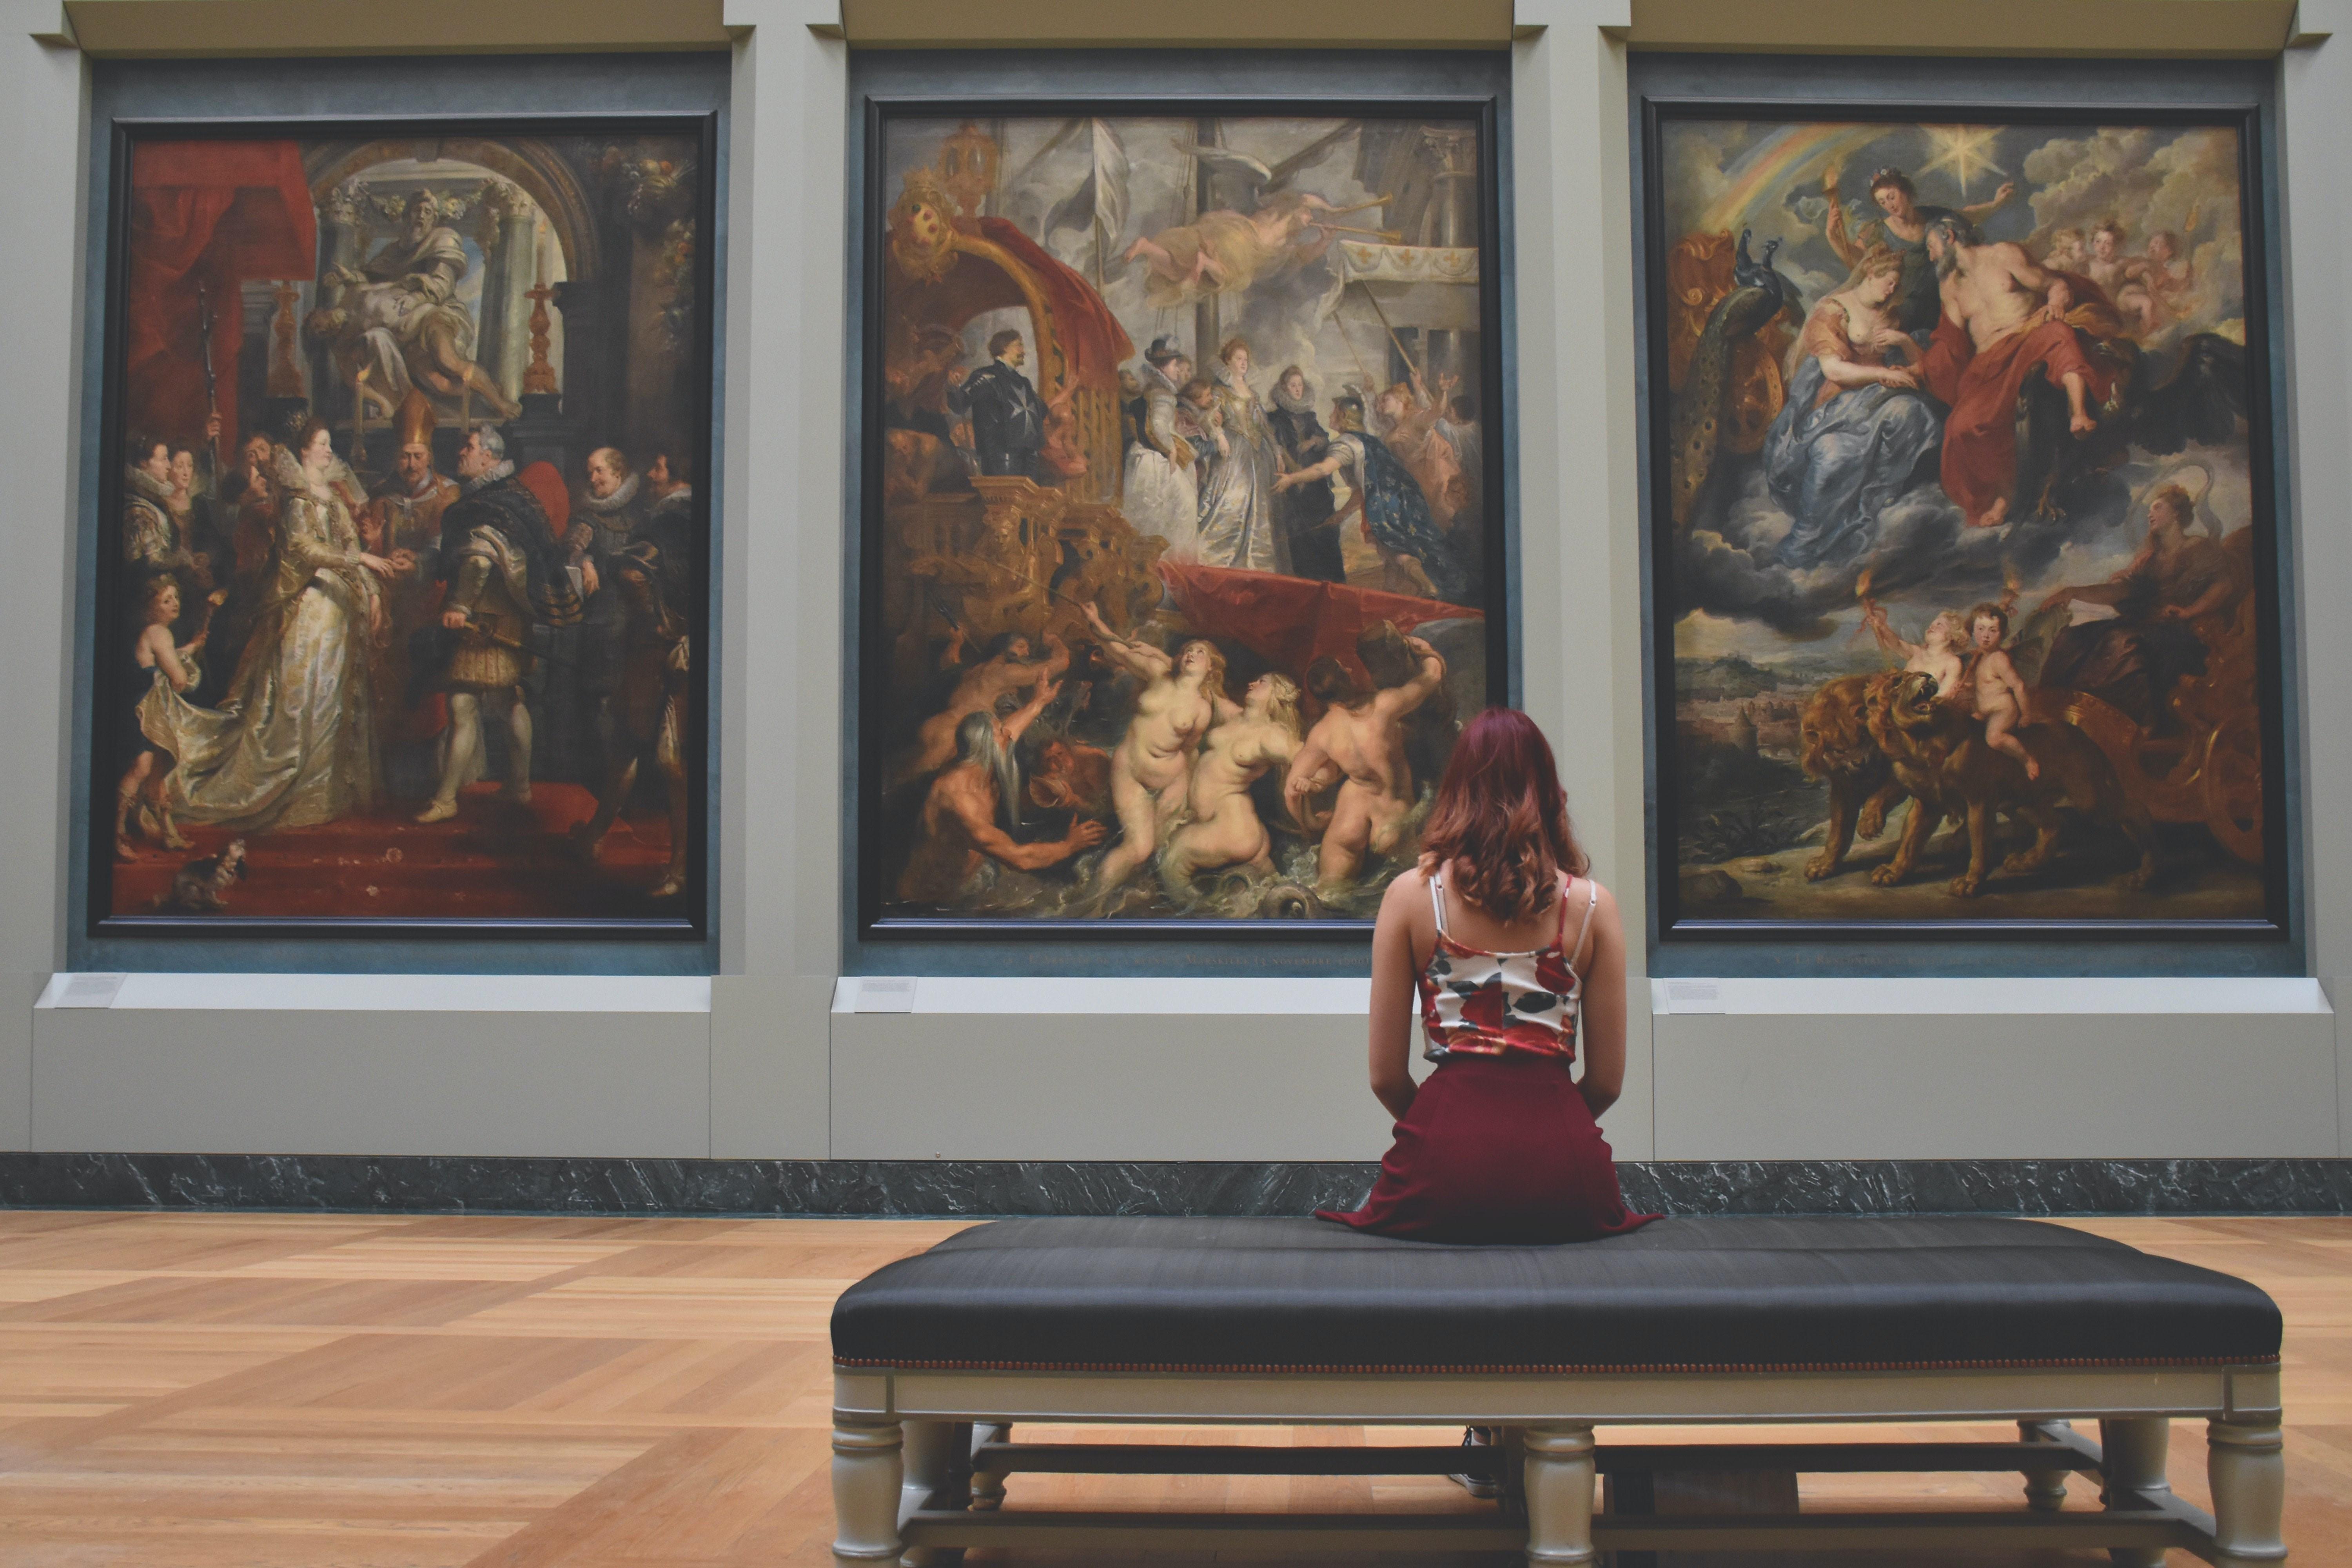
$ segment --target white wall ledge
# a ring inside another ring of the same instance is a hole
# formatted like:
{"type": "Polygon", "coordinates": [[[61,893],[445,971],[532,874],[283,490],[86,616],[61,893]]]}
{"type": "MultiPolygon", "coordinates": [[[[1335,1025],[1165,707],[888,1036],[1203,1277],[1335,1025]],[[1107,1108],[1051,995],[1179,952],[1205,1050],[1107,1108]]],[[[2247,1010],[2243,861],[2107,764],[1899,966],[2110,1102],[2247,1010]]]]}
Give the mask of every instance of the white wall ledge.
{"type": "Polygon", "coordinates": [[[1178,1015],[1229,1016],[1365,1015],[1369,1007],[1369,980],[1362,978],[1298,977],[1008,977],[926,976],[915,980],[911,1006],[860,1005],[866,981],[890,977],[844,976],[835,983],[833,1013],[908,1012],[918,1015],[1178,1015]]]}
{"type": "Polygon", "coordinates": [[[2333,1015],[2318,980],[2300,977],[1788,978],[1652,979],[1653,1011],[1659,1016],[1900,1015],[2333,1015]]]}
{"type": "Polygon", "coordinates": [[[40,1009],[94,1005],[122,1009],[235,1011],[707,1014],[710,1011],[710,980],[701,976],[368,974],[247,974],[145,973],[122,975],[110,1001],[82,1001],[103,994],[98,975],[54,974],[36,1005],[40,1009]]]}

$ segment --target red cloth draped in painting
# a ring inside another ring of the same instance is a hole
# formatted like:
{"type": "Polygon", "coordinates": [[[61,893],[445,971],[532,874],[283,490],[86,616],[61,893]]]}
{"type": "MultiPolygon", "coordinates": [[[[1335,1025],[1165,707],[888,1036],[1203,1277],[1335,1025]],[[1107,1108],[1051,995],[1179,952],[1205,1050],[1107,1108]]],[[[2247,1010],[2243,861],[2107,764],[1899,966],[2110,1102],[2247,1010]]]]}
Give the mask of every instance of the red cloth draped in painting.
{"type": "Polygon", "coordinates": [[[2087,401],[2095,404],[2109,395],[2113,375],[2084,350],[2083,332],[2112,336],[2115,313],[2103,290],[2086,277],[2060,273],[2068,280],[2077,305],[2063,321],[2037,321],[1983,350],[1977,349],[1967,329],[1947,313],[1940,317],[1921,367],[1927,389],[1948,405],[1939,473],[1943,489],[1972,521],[2012,491],[2016,479],[2016,413],[2019,396],[2030,376],[2038,374],[2062,390],[2065,374],[2083,376],[2087,401]]]}
{"type": "Polygon", "coordinates": [[[133,152],[125,333],[126,418],[129,431],[169,440],[201,436],[207,410],[197,285],[203,284],[212,315],[212,356],[226,447],[237,439],[237,367],[243,339],[242,284],[248,279],[309,280],[316,272],[316,216],[296,142],[189,141],[141,142],[133,152]]]}
{"type": "MultiPolygon", "coordinates": [[[[1107,304],[1083,275],[1056,259],[1006,218],[982,217],[966,233],[993,247],[1029,274],[1052,314],[1056,344],[1066,362],[1061,367],[1038,363],[1035,374],[1050,394],[1058,384],[1116,389],[1118,367],[1135,353],[1130,341],[1107,304]]],[[[896,307],[910,321],[935,323],[958,331],[975,316],[992,310],[1026,308],[1029,302],[1014,278],[994,258],[965,251],[938,283],[893,282],[903,292],[896,307]]]]}
{"type": "MultiPolygon", "coordinates": [[[[1130,341],[1105,300],[1083,275],[1054,258],[1008,219],[984,216],[978,221],[981,237],[1004,248],[1031,271],[1052,309],[1056,334],[1070,363],[1070,380],[1080,386],[1116,387],[1118,367],[1135,353],[1130,341]]],[[[1022,303],[1017,297],[1003,303],[1022,303]]]]}
{"type": "Polygon", "coordinates": [[[1298,677],[1314,658],[1328,655],[1363,674],[1356,651],[1358,635],[1370,624],[1386,619],[1406,632],[1430,622],[1481,616],[1479,611],[1444,602],[1266,573],[1163,562],[1158,567],[1188,622],[1202,635],[1231,638],[1255,652],[1278,669],[1298,677]]]}

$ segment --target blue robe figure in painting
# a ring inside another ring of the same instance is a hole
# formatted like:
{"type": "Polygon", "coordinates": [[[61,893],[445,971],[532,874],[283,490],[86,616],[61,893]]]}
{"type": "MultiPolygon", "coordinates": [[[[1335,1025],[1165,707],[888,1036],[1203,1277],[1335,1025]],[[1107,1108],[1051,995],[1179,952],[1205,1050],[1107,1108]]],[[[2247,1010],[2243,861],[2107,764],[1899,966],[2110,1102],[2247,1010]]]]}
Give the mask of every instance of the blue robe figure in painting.
{"type": "Polygon", "coordinates": [[[1919,391],[1918,348],[1894,319],[1906,262],[1895,250],[1878,247],[1862,256],[1848,284],[1813,308],[1800,342],[1786,401],[1766,434],[1763,458],[1771,495],[1794,521],[1777,547],[1774,559],[1794,568],[1845,559],[1870,542],[1880,512],[1910,487],[1922,464],[1941,451],[1942,422],[1932,402],[1919,391]]]}

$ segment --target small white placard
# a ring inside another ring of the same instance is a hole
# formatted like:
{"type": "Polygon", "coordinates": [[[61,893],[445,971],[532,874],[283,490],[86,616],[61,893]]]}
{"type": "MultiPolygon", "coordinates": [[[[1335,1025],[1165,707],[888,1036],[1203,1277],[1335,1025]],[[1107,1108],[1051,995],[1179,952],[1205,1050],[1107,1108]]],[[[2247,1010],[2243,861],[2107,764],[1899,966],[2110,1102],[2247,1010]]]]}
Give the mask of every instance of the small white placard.
{"type": "Polygon", "coordinates": [[[912,1013],[918,982],[916,977],[866,976],[859,980],[854,1011],[862,1014],[912,1013]]]}
{"type": "Polygon", "coordinates": [[[1667,1011],[1673,1015],[1721,1014],[1723,1010],[1718,982],[1709,980],[1670,980],[1665,983],[1667,1011]]]}
{"type": "Polygon", "coordinates": [[[83,973],[69,975],[58,991],[54,1005],[60,1008],[108,1008],[112,1005],[127,977],[124,973],[83,973]]]}

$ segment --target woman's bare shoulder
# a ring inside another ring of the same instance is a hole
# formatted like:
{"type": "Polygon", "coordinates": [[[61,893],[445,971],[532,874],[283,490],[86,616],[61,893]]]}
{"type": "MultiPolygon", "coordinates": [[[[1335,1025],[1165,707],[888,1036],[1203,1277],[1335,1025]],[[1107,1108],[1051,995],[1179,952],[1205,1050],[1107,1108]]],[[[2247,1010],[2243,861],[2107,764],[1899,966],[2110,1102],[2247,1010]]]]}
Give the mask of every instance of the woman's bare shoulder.
{"type": "Polygon", "coordinates": [[[1593,921],[1597,924],[1606,923],[1613,925],[1619,921],[1619,909],[1614,896],[1605,885],[1589,877],[1580,877],[1579,883],[1591,889],[1591,893],[1572,893],[1572,898],[1578,901],[1588,897],[1592,900],[1593,921]]]}
{"type": "Polygon", "coordinates": [[[1423,867],[1416,865],[1402,871],[1393,878],[1385,890],[1382,900],[1383,910],[1392,907],[1411,908],[1416,900],[1421,907],[1426,908],[1429,895],[1429,874],[1423,867]]]}

